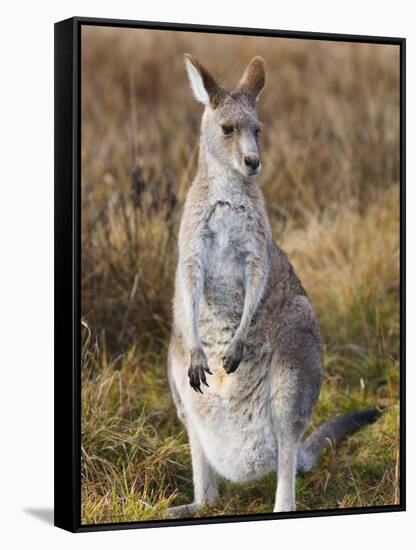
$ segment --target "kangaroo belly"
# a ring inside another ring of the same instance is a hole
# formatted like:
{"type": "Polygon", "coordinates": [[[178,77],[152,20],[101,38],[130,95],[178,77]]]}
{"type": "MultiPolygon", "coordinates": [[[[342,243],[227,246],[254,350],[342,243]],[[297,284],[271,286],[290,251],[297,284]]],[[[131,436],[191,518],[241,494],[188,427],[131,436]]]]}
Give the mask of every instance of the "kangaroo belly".
{"type": "Polygon", "coordinates": [[[198,435],[208,460],[217,473],[230,481],[241,482],[261,477],[276,468],[277,452],[275,433],[272,422],[270,395],[270,370],[266,363],[250,363],[243,361],[235,372],[230,375],[225,372],[220,356],[211,355],[207,358],[212,374],[208,378],[209,387],[203,387],[204,395],[196,394],[187,384],[179,389],[188,420],[198,435]]]}
{"type": "Polygon", "coordinates": [[[234,482],[242,482],[259,478],[263,476],[276,468],[277,460],[277,448],[270,415],[266,414],[259,414],[259,411],[252,411],[248,414],[244,414],[244,405],[240,411],[224,404],[214,408],[207,418],[195,418],[198,434],[208,460],[214,469],[223,477],[234,482]]]}
{"type": "Polygon", "coordinates": [[[277,451],[272,432],[267,426],[254,423],[252,426],[247,426],[239,432],[232,424],[226,429],[222,428],[214,434],[210,431],[200,433],[205,453],[212,467],[223,477],[233,482],[244,482],[260,478],[277,468],[277,451]]]}

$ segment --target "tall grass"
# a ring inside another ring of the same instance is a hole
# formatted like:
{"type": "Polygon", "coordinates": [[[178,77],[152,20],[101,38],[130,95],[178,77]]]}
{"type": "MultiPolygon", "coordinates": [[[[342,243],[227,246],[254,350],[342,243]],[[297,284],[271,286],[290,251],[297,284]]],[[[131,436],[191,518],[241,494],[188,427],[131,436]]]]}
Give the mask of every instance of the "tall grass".
{"type": "MultiPolygon", "coordinates": [[[[275,239],[290,257],[317,311],[324,338],[325,381],[312,426],[333,414],[379,404],[389,407],[382,419],[338,447],[325,452],[315,469],[298,480],[298,503],[302,510],[397,503],[399,498],[398,442],[399,316],[399,52],[396,46],[354,44],[87,27],[82,30],[82,299],[83,330],[82,393],[82,522],[135,521],[162,517],[167,506],[192,499],[191,469],[187,437],[175,415],[166,380],[166,352],[169,335],[177,232],[182,203],[196,167],[200,111],[187,86],[181,55],[188,50],[198,57],[228,86],[235,84],[250,57],[259,53],[267,60],[268,82],[257,109],[265,126],[261,145],[264,170],[259,179],[264,192],[275,239]]],[[[222,500],[202,515],[271,511],[276,478],[272,474],[261,481],[236,487],[221,481],[222,500]]]]}

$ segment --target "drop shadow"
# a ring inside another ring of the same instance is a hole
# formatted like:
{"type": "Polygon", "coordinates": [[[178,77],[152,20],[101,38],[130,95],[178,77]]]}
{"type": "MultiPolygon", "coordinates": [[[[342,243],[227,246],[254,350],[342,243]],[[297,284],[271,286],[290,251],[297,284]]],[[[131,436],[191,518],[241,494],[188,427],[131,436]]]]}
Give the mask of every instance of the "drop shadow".
{"type": "Polygon", "coordinates": [[[50,525],[53,525],[54,520],[54,516],[53,509],[51,508],[28,508],[24,509],[25,514],[26,513],[33,516],[41,521],[50,525]]]}

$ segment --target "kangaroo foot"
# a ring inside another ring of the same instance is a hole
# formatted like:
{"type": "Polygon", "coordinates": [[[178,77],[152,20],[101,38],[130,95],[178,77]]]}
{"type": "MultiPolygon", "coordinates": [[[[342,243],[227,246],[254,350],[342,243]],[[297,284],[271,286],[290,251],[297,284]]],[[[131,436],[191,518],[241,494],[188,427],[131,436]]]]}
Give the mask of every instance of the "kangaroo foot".
{"type": "Polygon", "coordinates": [[[190,517],[194,516],[197,511],[201,506],[194,502],[189,504],[170,507],[167,511],[165,517],[168,519],[179,518],[190,517]]]}

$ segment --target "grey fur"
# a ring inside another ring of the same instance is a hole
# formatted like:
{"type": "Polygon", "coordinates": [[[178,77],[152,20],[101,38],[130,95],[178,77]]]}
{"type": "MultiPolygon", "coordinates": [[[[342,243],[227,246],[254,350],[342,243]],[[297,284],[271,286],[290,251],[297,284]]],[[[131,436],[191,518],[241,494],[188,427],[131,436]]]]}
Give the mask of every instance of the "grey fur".
{"type": "Polygon", "coordinates": [[[174,315],[168,362],[169,383],[179,416],[187,428],[191,445],[195,499],[191,505],[172,508],[168,515],[189,515],[201,506],[214,501],[218,494],[216,474],[238,482],[259,477],[273,470],[277,471],[278,481],[274,511],[295,510],[295,476],[298,468],[306,469],[311,466],[327,436],[337,438],[338,428],[345,432],[343,421],[332,422],[302,445],[301,440],[317,400],[322,380],[320,328],[308,297],[285,254],[273,240],[262,194],[253,177],[261,167],[253,169],[252,159],[259,159],[257,136],[259,125],[254,104],[264,84],[264,61],[257,57],[251,62],[235,92],[227,93],[196,60],[187,55],[187,70],[195,97],[205,104],[201,133],[198,171],[186,197],[179,235],[179,257],[175,283],[174,315]]]}

